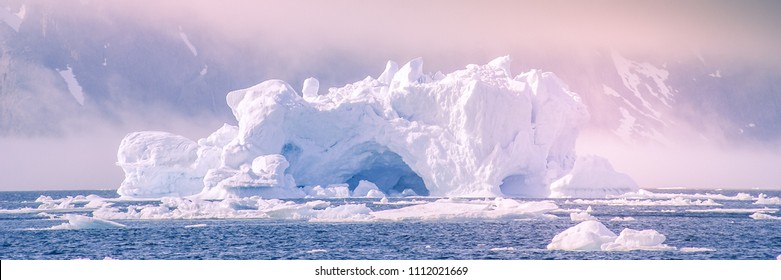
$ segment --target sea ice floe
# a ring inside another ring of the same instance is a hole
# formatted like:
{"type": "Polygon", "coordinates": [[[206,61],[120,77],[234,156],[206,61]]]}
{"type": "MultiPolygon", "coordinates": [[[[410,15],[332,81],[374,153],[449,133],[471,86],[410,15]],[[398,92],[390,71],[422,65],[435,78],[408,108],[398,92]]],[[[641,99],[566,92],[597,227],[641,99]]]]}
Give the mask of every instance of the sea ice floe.
{"type": "Polygon", "coordinates": [[[734,196],[728,196],[721,194],[717,194],[707,193],[703,194],[697,193],[693,194],[677,193],[657,193],[642,189],[635,192],[627,193],[620,195],[614,197],[616,198],[639,199],[677,199],[675,198],[694,200],[753,200],[754,197],[746,193],[739,193],[734,196]]]}
{"type": "Polygon", "coordinates": [[[183,227],[185,228],[197,228],[206,227],[209,225],[205,224],[190,224],[192,225],[187,225],[183,227]]]}
{"type": "Polygon", "coordinates": [[[680,252],[692,253],[701,252],[712,252],[717,250],[715,250],[710,248],[694,247],[684,247],[679,249],[680,252]]]}
{"type": "Polygon", "coordinates": [[[70,214],[66,214],[61,217],[69,221],[60,225],[56,225],[51,227],[50,229],[100,229],[121,228],[126,227],[125,225],[115,222],[97,218],[89,217],[81,215],[70,214]]]}
{"type": "Polygon", "coordinates": [[[760,220],[781,220],[781,217],[777,216],[773,216],[765,213],[760,212],[756,212],[752,214],[749,216],[753,219],[760,220]]]}
{"type": "Polygon", "coordinates": [[[328,252],[327,250],[323,249],[313,249],[305,252],[310,253],[323,253],[328,252]]]}
{"type": "Polygon", "coordinates": [[[757,212],[762,213],[773,213],[778,212],[779,209],[773,208],[769,208],[765,207],[765,208],[722,208],[700,209],[687,209],[686,212],[703,213],[753,213],[757,212]]]}
{"type": "Polygon", "coordinates": [[[219,200],[204,200],[173,197],[160,198],[160,204],[127,206],[124,211],[117,207],[102,207],[93,211],[93,217],[110,220],[136,219],[149,220],[172,219],[240,219],[247,218],[258,219],[303,220],[313,222],[355,222],[458,219],[518,219],[556,218],[552,214],[546,214],[559,208],[552,201],[537,201],[521,202],[516,200],[503,198],[487,199],[442,199],[430,202],[422,201],[406,201],[387,203],[406,207],[386,210],[373,211],[363,203],[353,203],[334,205],[330,202],[321,200],[298,202],[275,199],[265,199],[258,197],[230,198],[219,200]]]}
{"type": "Polygon", "coordinates": [[[570,219],[573,221],[577,222],[591,220],[597,220],[597,218],[589,214],[588,212],[584,211],[582,212],[576,212],[570,213],[570,219]]]}
{"type": "Polygon", "coordinates": [[[757,198],[754,204],[760,204],[781,205],[781,198],[777,197],[769,197],[765,194],[764,193],[760,193],[757,198]]]}
{"type": "Polygon", "coordinates": [[[584,221],[558,234],[552,239],[551,243],[547,245],[547,249],[552,250],[585,251],[620,251],[643,250],[673,250],[676,248],[663,244],[666,237],[654,230],[635,230],[626,228],[618,235],[609,230],[603,223],[593,220],[584,221]]]}
{"type": "Polygon", "coordinates": [[[599,205],[622,206],[721,206],[722,204],[718,203],[711,199],[701,200],[695,200],[679,197],[675,197],[667,200],[655,200],[649,199],[641,200],[637,200],[625,198],[607,199],[593,199],[595,200],[582,199],[566,200],[565,204],[588,204],[599,205]]]}
{"type": "Polygon", "coordinates": [[[391,221],[418,220],[439,220],[462,219],[509,219],[540,218],[552,219],[556,217],[546,213],[558,209],[557,205],[550,201],[540,201],[520,202],[512,199],[498,198],[491,200],[471,200],[450,198],[452,199],[441,199],[433,202],[396,209],[385,210],[372,212],[371,214],[376,220],[391,221]]]}
{"type": "Polygon", "coordinates": [[[632,217],[614,217],[608,221],[617,222],[635,221],[636,219],[632,217]]]}
{"type": "Polygon", "coordinates": [[[89,195],[85,196],[81,195],[73,196],[68,196],[54,200],[53,197],[41,195],[33,202],[40,203],[36,208],[27,207],[16,209],[0,209],[0,213],[27,213],[48,212],[52,213],[63,212],[90,211],[90,210],[106,206],[111,204],[105,200],[106,199],[96,195],[89,195]],[[86,205],[80,206],[76,205],[83,203],[86,205]]]}
{"type": "Polygon", "coordinates": [[[515,251],[515,248],[513,247],[495,247],[497,248],[492,248],[488,250],[490,251],[515,251]]]}

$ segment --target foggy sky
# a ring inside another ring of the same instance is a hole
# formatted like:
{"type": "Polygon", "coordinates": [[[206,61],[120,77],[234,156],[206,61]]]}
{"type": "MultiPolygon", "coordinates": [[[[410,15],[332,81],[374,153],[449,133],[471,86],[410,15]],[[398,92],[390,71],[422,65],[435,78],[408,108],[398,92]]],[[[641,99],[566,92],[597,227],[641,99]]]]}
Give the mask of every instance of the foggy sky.
{"type": "MultiPolygon", "coordinates": [[[[515,1],[227,1],[157,1],[153,0],[131,1],[108,0],[107,16],[126,17],[141,25],[185,25],[189,33],[202,33],[223,41],[224,53],[233,55],[238,46],[268,50],[290,64],[279,66],[273,77],[258,77],[258,82],[310,67],[332,67],[338,71],[340,66],[312,64],[311,59],[332,55],[335,51],[378,65],[376,73],[364,73],[376,77],[387,59],[403,62],[416,57],[424,57],[427,71],[449,72],[471,63],[483,64],[495,57],[507,54],[514,55],[513,69],[516,73],[534,66],[524,62],[524,55],[584,52],[599,48],[612,48],[628,54],[669,56],[674,57],[702,53],[727,59],[777,68],[781,63],[781,39],[777,30],[781,23],[781,1],[547,1],[543,3],[515,1]]],[[[136,130],[172,130],[196,140],[217,128],[220,121],[211,121],[213,127],[201,125],[165,125],[140,122],[130,126],[98,130],[60,139],[0,139],[0,189],[116,188],[122,180],[121,170],[114,165],[118,142],[124,134],[136,130]]],[[[707,150],[689,150],[685,147],[664,150],[654,147],[644,149],[649,160],[644,164],[617,150],[607,150],[604,142],[590,140],[580,145],[587,152],[602,152],[611,159],[618,170],[627,172],[644,187],[683,185],[714,186],[771,186],[781,179],[767,170],[780,162],[778,150],[742,151],[736,154],[707,150]],[[733,159],[743,163],[743,176],[723,174],[734,165],[722,164],[733,159]],[[705,160],[718,163],[703,167],[692,173],[678,172],[705,160]],[[650,157],[659,154],[679,155],[683,153],[694,159],[686,161],[678,157],[650,157]],[[668,165],[665,169],[663,162],[673,159],[681,165],[668,165]]]]}

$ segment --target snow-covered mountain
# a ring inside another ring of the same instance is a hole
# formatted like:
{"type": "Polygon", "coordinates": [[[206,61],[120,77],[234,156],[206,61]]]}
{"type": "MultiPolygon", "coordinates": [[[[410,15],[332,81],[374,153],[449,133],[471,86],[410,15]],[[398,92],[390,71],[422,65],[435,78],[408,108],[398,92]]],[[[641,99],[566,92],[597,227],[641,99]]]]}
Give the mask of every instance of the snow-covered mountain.
{"type": "MultiPolygon", "coordinates": [[[[317,61],[307,61],[307,70],[286,65],[296,64],[277,54],[274,49],[259,49],[228,43],[222,34],[215,34],[187,21],[138,22],[100,1],[66,1],[49,2],[10,1],[0,5],[0,129],[0,135],[48,135],[60,133],[81,120],[98,118],[113,123],[122,123],[126,116],[168,112],[187,117],[198,116],[214,117],[230,122],[232,114],[222,103],[229,91],[250,86],[268,78],[283,78],[297,88],[307,77],[316,76],[325,87],[361,79],[363,75],[379,71],[376,61],[365,61],[338,50],[329,51],[317,61]],[[71,5],[67,12],[57,8],[63,5],[71,5]]],[[[699,54],[693,51],[690,56],[637,55],[609,49],[587,52],[563,52],[541,56],[507,50],[520,68],[536,68],[555,73],[583,98],[591,113],[589,128],[601,131],[627,142],[669,142],[680,136],[711,141],[777,140],[781,135],[781,73],[716,56],[699,54]]],[[[467,58],[462,65],[475,61],[467,58]]]]}
{"type": "MultiPolygon", "coordinates": [[[[270,76],[300,80],[313,75],[343,79],[345,75],[324,70],[305,73],[294,73],[292,77],[281,75],[283,62],[271,52],[238,45],[227,45],[219,34],[211,34],[186,21],[139,22],[137,18],[126,16],[109,2],[64,0],[60,1],[13,1],[0,5],[0,129],[0,135],[47,136],[60,134],[88,119],[99,119],[110,124],[122,124],[128,115],[137,116],[171,114],[187,117],[214,117],[227,120],[231,117],[230,110],[223,105],[227,92],[254,84],[260,79],[270,76]]],[[[338,54],[323,60],[338,59],[346,66],[352,66],[349,59],[341,59],[338,54]]]]}
{"type": "Polygon", "coordinates": [[[578,77],[576,73],[567,72],[560,75],[577,91],[582,94],[592,112],[592,125],[603,130],[608,130],[623,140],[666,142],[673,140],[667,135],[677,135],[687,137],[696,137],[711,141],[732,140],[772,140],[781,136],[781,102],[779,73],[762,69],[752,68],[739,63],[727,64],[716,59],[708,60],[700,55],[693,54],[687,58],[667,61],[657,58],[643,60],[630,58],[615,51],[606,51],[597,55],[585,72],[589,74],[578,77]]]}

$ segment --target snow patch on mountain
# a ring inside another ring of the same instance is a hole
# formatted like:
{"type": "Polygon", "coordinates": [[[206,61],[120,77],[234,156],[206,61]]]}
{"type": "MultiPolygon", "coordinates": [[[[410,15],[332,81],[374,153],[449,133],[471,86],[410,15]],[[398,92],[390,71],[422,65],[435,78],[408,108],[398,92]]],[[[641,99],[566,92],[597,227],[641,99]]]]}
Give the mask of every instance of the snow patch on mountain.
{"type": "Polygon", "coordinates": [[[663,68],[659,68],[649,63],[642,63],[633,61],[623,57],[617,52],[613,51],[611,54],[615,67],[622,80],[624,86],[632,92],[642,105],[643,109],[652,115],[658,120],[662,122],[662,113],[653,106],[648,98],[653,98],[662,104],[667,107],[672,107],[671,104],[674,100],[674,94],[672,88],[665,83],[669,76],[669,72],[663,68]]]}
{"type": "Polygon", "coordinates": [[[26,16],[26,8],[23,4],[16,13],[12,13],[11,8],[7,6],[4,8],[0,8],[0,21],[4,22],[16,32],[18,32],[21,24],[26,16]]]}
{"type": "Polygon", "coordinates": [[[63,79],[66,83],[69,92],[79,104],[83,106],[85,101],[85,95],[82,88],[79,84],[70,66],[66,66],[68,67],[64,70],[58,70],[58,72],[63,79]]]}
{"type": "Polygon", "coordinates": [[[629,111],[623,107],[619,107],[621,114],[621,118],[619,127],[613,132],[624,140],[629,141],[634,133],[634,129],[635,123],[637,119],[629,113],[629,111]]]}
{"type": "Polygon", "coordinates": [[[194,56],[198,56],[198,53],[196,47],[192,44],[188,38],[187,34],[183,32],[182,28],[183,27],[179,26],[179,35],[184,44],[185,44],[193,55],[194,56]]]}

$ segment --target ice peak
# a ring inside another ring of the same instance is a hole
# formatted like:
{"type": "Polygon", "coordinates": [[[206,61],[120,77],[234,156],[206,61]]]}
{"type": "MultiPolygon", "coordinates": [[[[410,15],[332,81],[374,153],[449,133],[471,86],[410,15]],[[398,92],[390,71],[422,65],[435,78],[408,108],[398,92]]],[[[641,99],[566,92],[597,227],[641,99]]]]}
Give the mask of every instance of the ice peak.
{"type": "Polygon", "coordinates": [[[312,77],[305,79],[303,84],[302,89],[303,98],[308,101],[312,100],[316,98],[317,98],[319,89],[319,80],[313,77],[312,77]]]}
{"type": "Polygon", "coordinates": [[[420,57],[411,60],[399,69],[393,76],[391,83],[392,87],[402,87],[409,84],[417,83],[423,75],[422,69],[423,65],[423,59],[420,57]]]}
{"type": "Polygon", "coordinates": [[[384,84],[389,85],[390,85],[391,82],[394,76],[399,69],[398,65],[395,61],[389,60],[386,64],[386,66],[382,74],[379,76],[378,81],[384,84]]]}
{"type": "Polygon", "coordinates": [[[510,56],[506,54],[506,56],[499,57],[494,59],[488,63],[488,65],[497,69],[504,71],[507,76],[510,77],[512,76],[510,70],[510,68],[512,60],[510,56]]]}

